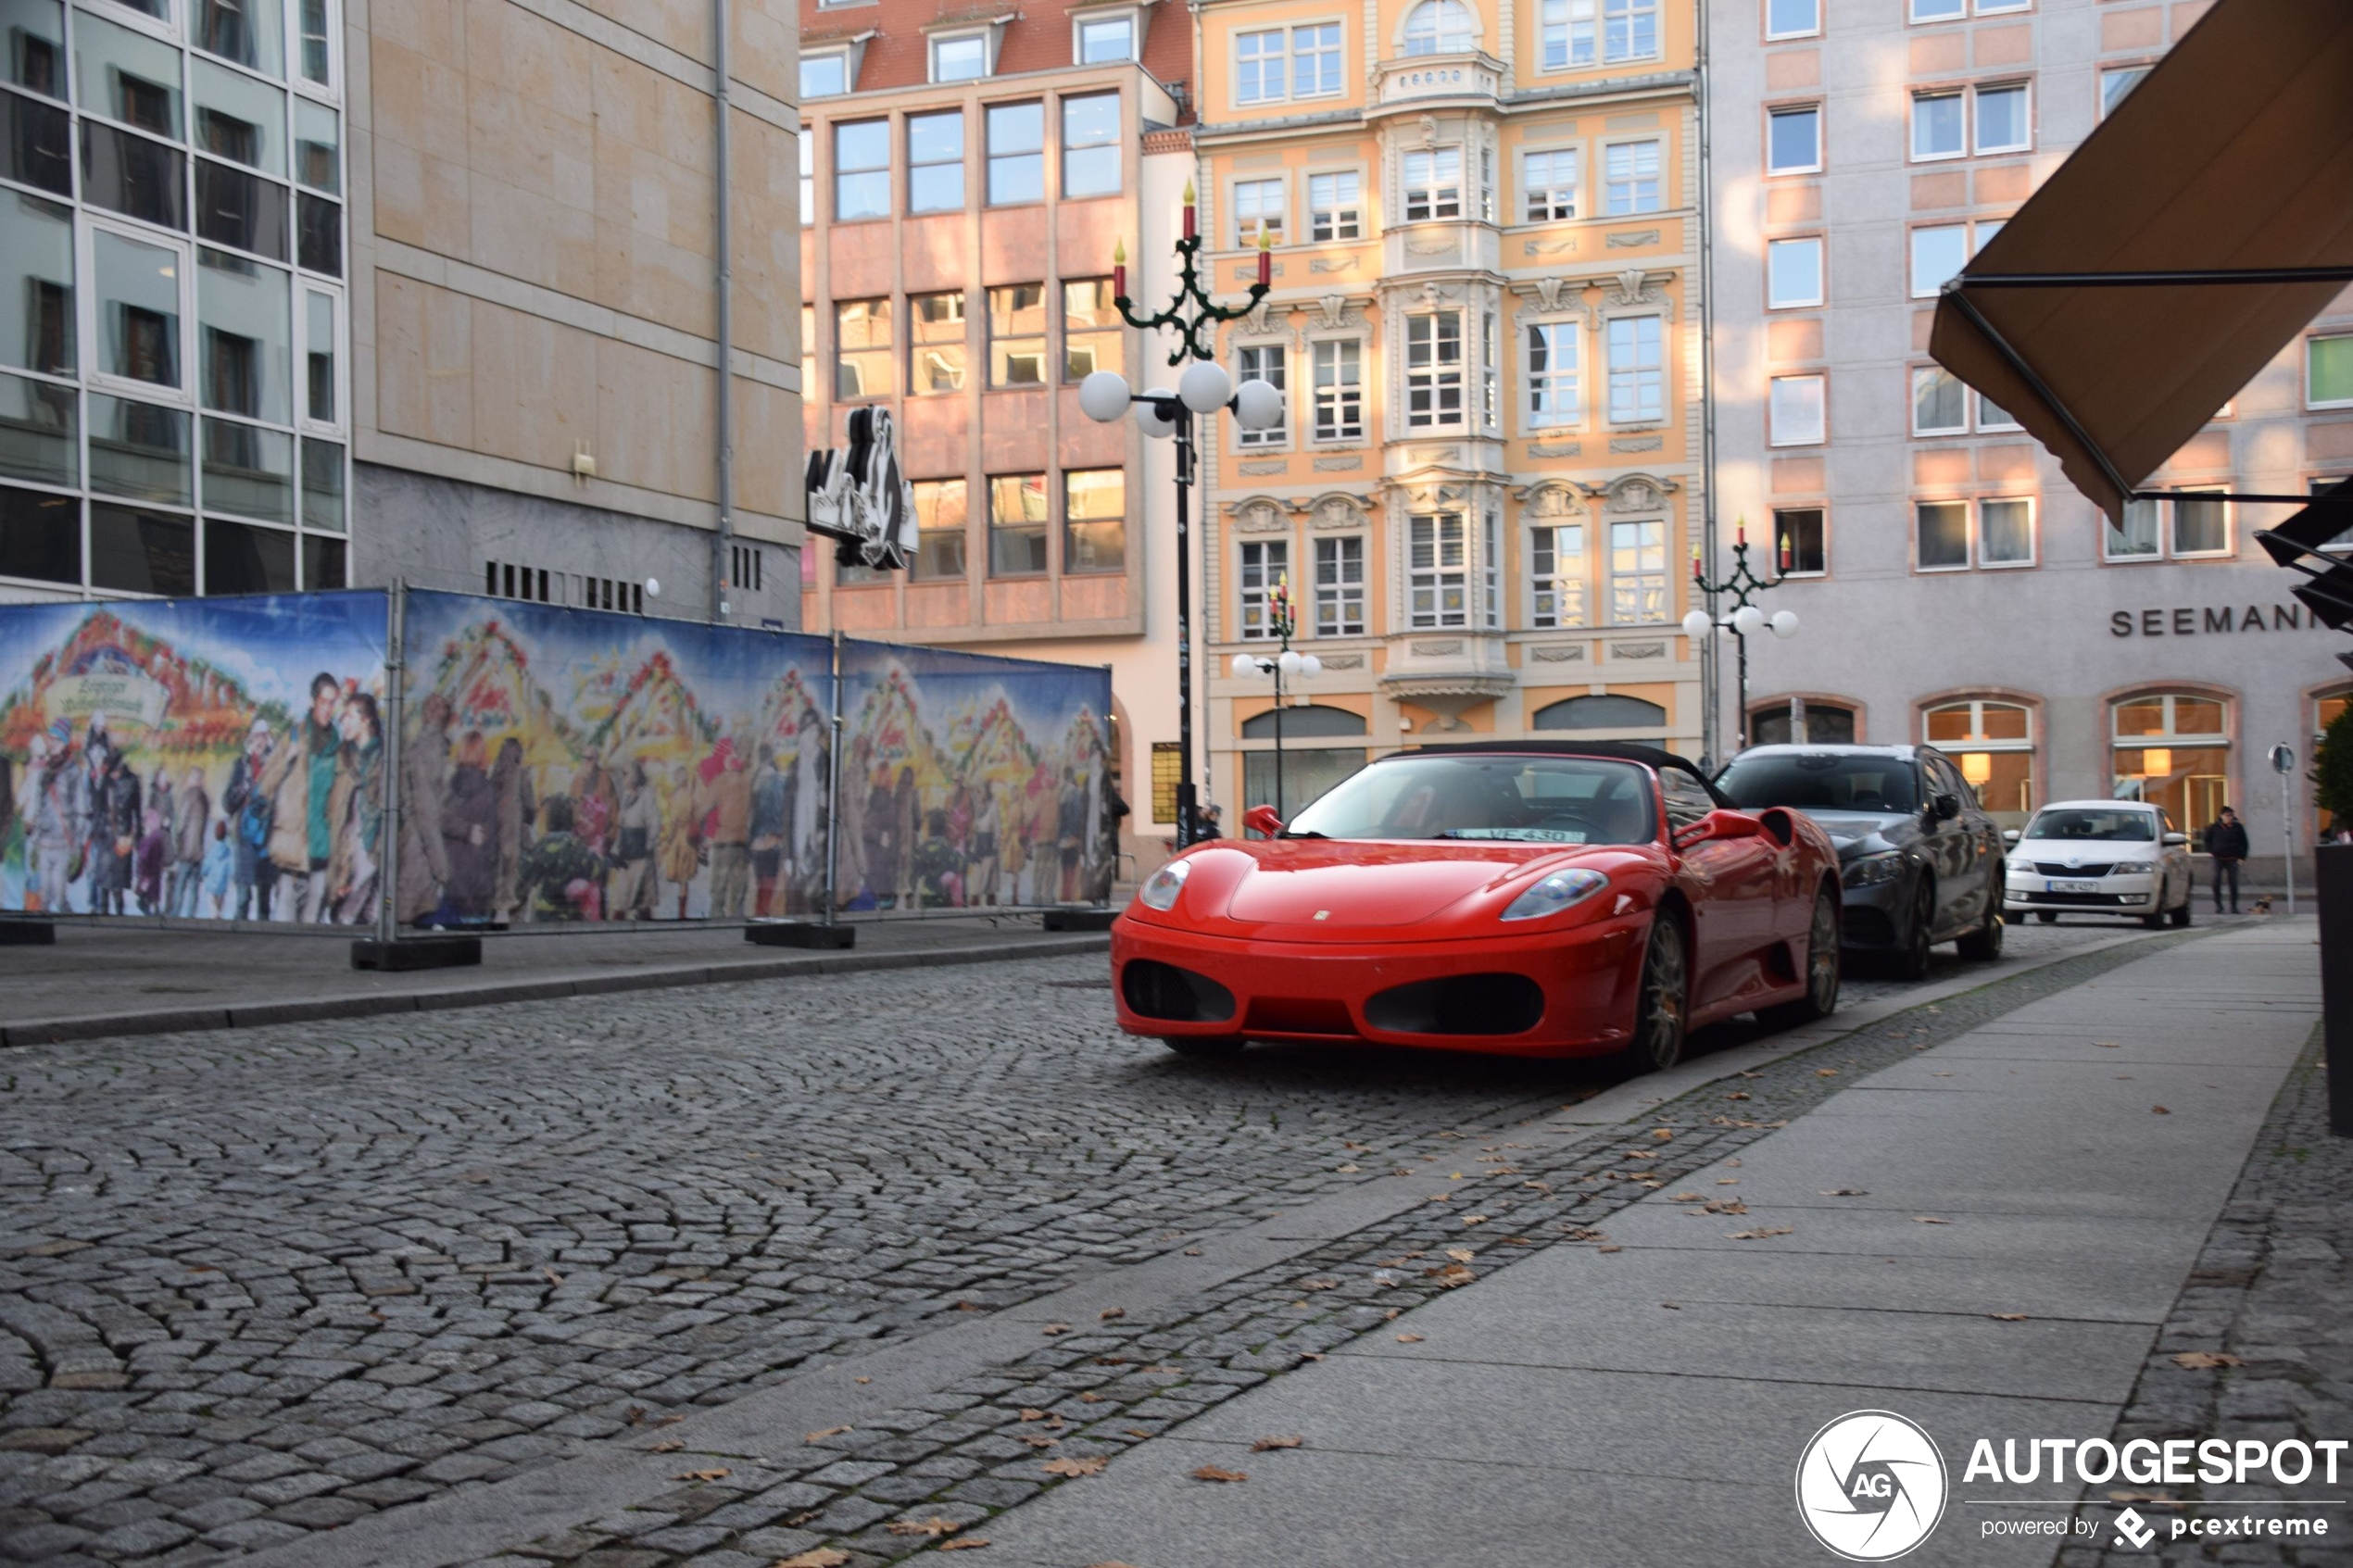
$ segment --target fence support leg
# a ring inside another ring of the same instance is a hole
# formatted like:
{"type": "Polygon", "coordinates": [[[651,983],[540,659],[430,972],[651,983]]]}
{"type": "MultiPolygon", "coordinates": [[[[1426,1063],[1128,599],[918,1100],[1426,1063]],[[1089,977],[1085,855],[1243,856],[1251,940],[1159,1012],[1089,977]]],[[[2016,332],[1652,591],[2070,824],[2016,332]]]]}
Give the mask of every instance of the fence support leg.
{"type": "Polygon", "coordinates": [[[758,945],[835,950],[853,947],[857,926],[836,922],[836,911],[838,862],[838,813],[843,721],[842,705],[842,636],[837,629],[832,639],[830,717],[825,730],[829,737],[825,824],[826,846],[822,912],[817,922],[755,922],[746,927],[746,940],[758,945]]]}
{"type": "Polygon", "coordinates": [[[390,590],[387,626],[385,730],[383,747],[384,788],[378,853],[379,897],[374,936],[351,943],[352,968],[394,971],[479,965],[483,954],[479,935],[440,935],[400,940],[397,934],[399,853],[404,802],[402,798],[402,744],[405,737],[406,695],[405,632],[407,588],[403,581],[390,590]]]}

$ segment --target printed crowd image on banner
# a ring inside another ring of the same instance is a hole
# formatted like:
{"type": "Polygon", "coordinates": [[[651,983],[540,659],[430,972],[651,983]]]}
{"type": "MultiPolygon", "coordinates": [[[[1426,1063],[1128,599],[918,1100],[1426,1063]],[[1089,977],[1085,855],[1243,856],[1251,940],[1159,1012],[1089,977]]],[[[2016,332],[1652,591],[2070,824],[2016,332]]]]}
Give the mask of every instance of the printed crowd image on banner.
{"type": "Polygon", "coordinates": [[[1118,819],[1127,810],[1113,785],[1109,725],[1111,688],[1109,671],[909,647],[849,643],[843,657],[845,753],[841,780],[842,842],[837,890],[849,910],[1097,902],[1107,898],[1116,872],[1118,819]]]}
{"type": "Polygon", "coordinates": [[[382,851],[387,595],[365,591],[202,599],[0,606],[0,910],[57,915],[136,915],[366,925],[376,920],[382,851]]]}
{"type": "Polygon", "coordinates": [[[397,914],[408,924],[456,927],[548,922],[720,919],[810,914],[823,908],[824,882],[832,648],[823,638],[415,591],[408,596],[397,914]]]}

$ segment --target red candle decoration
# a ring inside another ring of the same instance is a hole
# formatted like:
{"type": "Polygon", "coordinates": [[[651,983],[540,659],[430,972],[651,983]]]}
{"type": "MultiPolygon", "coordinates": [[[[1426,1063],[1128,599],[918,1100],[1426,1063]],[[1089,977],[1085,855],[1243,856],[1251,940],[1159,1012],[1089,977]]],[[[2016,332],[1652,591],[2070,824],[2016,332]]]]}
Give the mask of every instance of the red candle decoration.
{"type": "Polygon", "coordinates": [[[1189,179],[1183,193],[1182,238],[1189,240],[1197,237],[1196,210],[1196,192],[1189,179]]]}
{"type": "Polygon", "coordinates": [[[1744,518],[1736,521],[1736,546],[1745,546],[1745,537],[1744,518]]]}
{"type": "Polygon", "coordinates": [[[1270,236],[1262,229],[1259,244],[1258,265],[1256,282],[1262,285],[1271,284],[1271,261],[1270,236]]]}
{"type": "Polygon", "coordinates": [[[1700,546],[1696,543],[1692,546],[1691,564],[1692,580],[1697,583],[1703,579],[1702,555],[1700,546]]]}
{"type": "Polygon", "coordinates": [[[1780,547],[1780,570],[1785,574],[1793,568],[1793,557],[1790,536],[1785,533],[1781,537],[1780,547]]]}
{"type": "Polygon", "coordinates": [[[1114,263],[1114,295],[1115,299],[1126,299],[1124,240],[1115,242],[1114,263]]]}

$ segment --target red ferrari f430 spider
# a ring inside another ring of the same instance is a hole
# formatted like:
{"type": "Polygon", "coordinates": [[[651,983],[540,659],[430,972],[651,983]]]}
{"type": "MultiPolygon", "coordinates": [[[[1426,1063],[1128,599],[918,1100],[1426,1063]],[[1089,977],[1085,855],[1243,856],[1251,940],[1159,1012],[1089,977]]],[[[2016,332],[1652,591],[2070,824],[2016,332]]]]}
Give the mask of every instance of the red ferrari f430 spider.
{"type": "Polygon", "coordinates": [[[1156,870],[1113,927],[1114,989],[1121,1027],[1189,1055],[1229,1054],[1249,1039],[1359,1042],[1531,1056],[1617,1057],[1633,1072],[1664,1069],[1680,1060],[1687,1031],[1748,1010],[1780,1026],[1810,1021],[1835,1009],[1840,985],[1840,875],[1835,847],[1806,816],[1775,808],[1752,814],[1731,809],[1691,762],[1662,750],[1635,745],[1504,742],[1422,747],[1380,759],[1335,786],[1287,823],[1259,806],[1245,820],[1266,838],[1196,845],[1156,870]]]}

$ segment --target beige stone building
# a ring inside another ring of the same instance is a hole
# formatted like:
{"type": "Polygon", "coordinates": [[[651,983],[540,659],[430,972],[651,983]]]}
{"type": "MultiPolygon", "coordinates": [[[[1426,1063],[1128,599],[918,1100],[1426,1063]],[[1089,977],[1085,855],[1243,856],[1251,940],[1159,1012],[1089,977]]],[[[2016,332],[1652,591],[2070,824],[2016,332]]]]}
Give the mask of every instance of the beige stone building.
{"type": "Polygon", "coordinates": [[[0,596],[248,592],[391,582],[692,615],[707,613],[716,567],[736,621],[794,623],[800,492],[796,16],[774,0],[729,0],[735,550],[712,550],[720,521],[718,186],[712,7],[702,3],[533,6],[504,0],[412,0],[376,8],[328,0],[28,0],[8,9],[6,107],[19,130],[0,175],[11,294],[36,305],[0,332],[0,596]]]}

